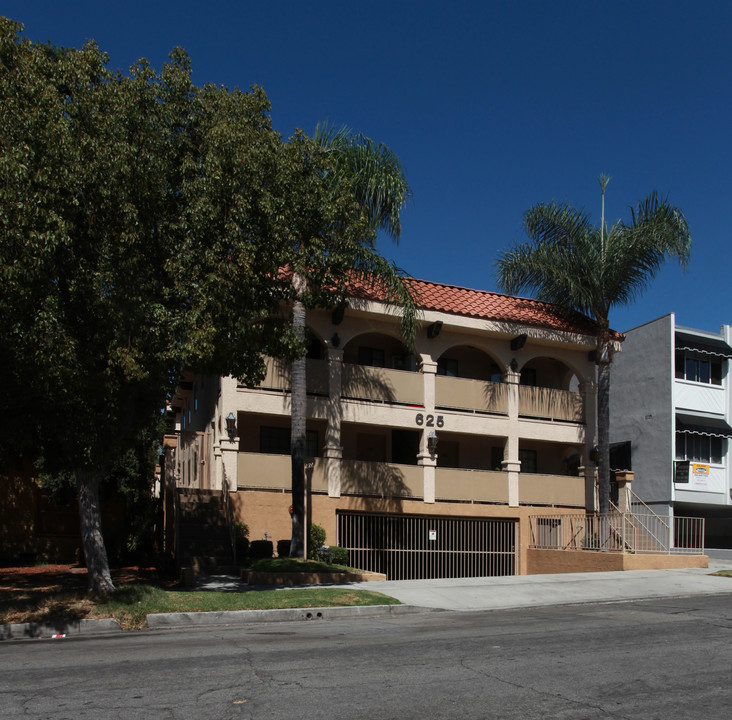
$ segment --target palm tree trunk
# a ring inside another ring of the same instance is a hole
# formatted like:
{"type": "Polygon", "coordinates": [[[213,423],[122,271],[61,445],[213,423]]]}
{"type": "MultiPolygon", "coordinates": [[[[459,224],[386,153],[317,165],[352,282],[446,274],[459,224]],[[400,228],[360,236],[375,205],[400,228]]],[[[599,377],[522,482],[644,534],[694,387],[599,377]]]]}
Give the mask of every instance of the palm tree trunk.
{"type": "Polygon", "coordinates": [[[79,512],[82,542],[87,567],[89,591],[94,594],[112,594],[115,590],[110,574],[108,560],[101,529],[101,514],[99,498],[99,476],[95,472],[84,469],[76,472],[79,512]]]}
{"type": "Polygon", "coordinates": [[[601,514],[608,513],[610,508],[610,465],[609,458],[610,400],[609,396],[610,388],[610,352],[609,341],[608,337],[602,337],[599,342],[598,353],[598,390],[597,403],[598,421],[597,426],[598,440],[599,510],[601,514]]]}
{"type": "MultiPolygon", "coordinates": [[[[304,558],[305,544],[305,474],[304,470],[306,434],[306,360],[304,356],[292,362],[291,371],[291,454],[292,476],[292,532],[290,550],[290,557],[304,558]]],[[[293,302],[293,327],[297,336],[303,340],[305,327],[305,307],[299,299],[293,302]]],[[[297,284],[298,279],[292,279],[297,284]]]]}

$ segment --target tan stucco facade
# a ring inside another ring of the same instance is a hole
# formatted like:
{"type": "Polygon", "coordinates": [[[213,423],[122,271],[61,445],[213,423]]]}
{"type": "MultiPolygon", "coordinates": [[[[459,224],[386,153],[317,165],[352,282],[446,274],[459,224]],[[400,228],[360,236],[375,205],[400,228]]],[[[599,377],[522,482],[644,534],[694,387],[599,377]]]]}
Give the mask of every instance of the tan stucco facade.
{"type": "MultiPolygon", "coordinates": [[[[589,457],[596,437],[595,366],[589,354],[595,343],[593,335],[424,309],[414,349],[410,351],[401,342],[398,316],[383,304],[370,301],[352,301],[338,320],[330,311],[308,311],[307,322],[315,341],[307,362],[307,424],[310,455],[306,462],[309,521],[325,527],[328,544],[338,544],[337,518],[339,512],[470,518],[500,518],[517,522],[517,572],[527,573],[528,515],[594,511],[596,491],[595,468],[589,457]],[[437,452],[430,450],[430,436],[437,434],[437,452]]],[[[290,466],[288,437],[290,422],[290,368],[268,358],[265,380],[257,387],[244,387],[231,378],[191,378],[177,398],[177,486],[229,489],[237,518],[250,527],[250,539],[286,540],[290,534],[290,466]],[[236,428],[231,439],[226,430],[227,415],[235,419],[236,428]]]]}

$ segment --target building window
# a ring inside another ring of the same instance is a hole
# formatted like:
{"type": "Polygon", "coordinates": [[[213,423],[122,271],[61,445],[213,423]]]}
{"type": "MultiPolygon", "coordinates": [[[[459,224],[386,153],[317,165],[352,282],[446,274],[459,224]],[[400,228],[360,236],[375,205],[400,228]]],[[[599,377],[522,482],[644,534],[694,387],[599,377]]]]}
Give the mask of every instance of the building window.
{"type": "Polygon", "coordinates": [[[491,382],[495,383],[499,383],[503,382],[503,373],[500,367],[496,363],[492,363],[490,371],[490,378],[491,382]]]}
{"type": "Polygon", "coordinates": [[[703,463],[720,465],[723,461],[723,457],[726,451],[726,438],[714,437],[692,433],[676,432],[676,459],[703,463]]]}
{"type": "Polygon", "coordinates": [[[680,379],[707,384],[722,385],[722,360],[717,358],[712,358],[708,356],[700,354],[690,354],[679,351],[675,356],[675,378],[680,379]]]}
{"type": "Polygon", "coordinates": [[[437,364],[437,374],[439,375],[453,377],[458,377],[458,363],[457,359],[449,358],[439,358],[437,364]]]}
{"type": "Polygon", "coordinates": [[[521,463],[520,469],[522,473],[537,473],[537,452],[534,450],[523,450],[519,449],[519,459],[521,463]]]}
{"type": "Polygon", "coordinates": [[[359,346],[358,351],[358,365],[385,368],[385,354],[384,349],[359,346]]]}
{"type": "MultiPolygon", "coordinates": [[[[271,454],[289,455],[291,453],[290,442],[290,428],[261,426],[260,429],[260,453],[271,454]]],[[[306,457],[319,457],[318,435],[317,431],[313,430],[306,430],[306,448],[305,453],[306,457]]]]}

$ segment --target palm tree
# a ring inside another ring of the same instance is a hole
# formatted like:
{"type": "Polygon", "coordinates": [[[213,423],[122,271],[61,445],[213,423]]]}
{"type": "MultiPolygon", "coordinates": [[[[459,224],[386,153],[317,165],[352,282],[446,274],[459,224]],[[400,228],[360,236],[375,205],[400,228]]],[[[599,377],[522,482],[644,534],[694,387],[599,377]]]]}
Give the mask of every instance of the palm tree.
{"type": "Polygon", "coordinates": [[[496,263],[498,284],[505,293],[534,292],[538,298],[590,316],[596,321],[596,357],[598,386],[597,411],[599,494],[599,509],[602,514],[609,512],[610,494],[609,441],[609,397],[610,365],[613,353],[613,334],[609,326],[609,309],[630,303],[644,291],[667,258],[675,257],[684,269],[690,256],[691,238],[687,221],[681,211],[654,192],[632,209],[630,224],[618,220],[608,231],[604,221],[604,196],[608,178],[601,175],[603,215],[600,227],[594,226],[587,212],[554,202],[534,205],[524,215],[524,225],[529,241],[501,253],[496,263]]]}
{"type": "MultiPolygon", "coordinates": [[[[411,197],[411,190],[406,180],[404,169],[396,155],[386,146],[375,142],[361,134],[354,134],[346,127],[335,128],[325,123],[316,125],[314,136],[315,143],[331,158],[331,167],[325,178],[335,195],[345,190],[352,192],[360,210],[366,213],[369,228],[373,233],[344,249],[350,260],[349,271],[352,280],[380,289],[380,294],[402,309],[402,332],[410,345],[413,341],[415,329],[415,304],[402,272],[376,252],[373,238],[378,231],[383,231],[397,243],[401,233],[400,212],[411,197]]],[[[305,544],[305,481],[304,464],[306,445],[306,359],[304,355],[292,362],[291,371],[291,454],[292,476],[292,533],[290,551],[291,557],[303,557],[305,544]]],[[[293,306],[293,328],[300,341],[304,342],[306,307],[302,299],[308,284],[301,274],[295,272],[293,278],[294,295],[293,306]]]]}

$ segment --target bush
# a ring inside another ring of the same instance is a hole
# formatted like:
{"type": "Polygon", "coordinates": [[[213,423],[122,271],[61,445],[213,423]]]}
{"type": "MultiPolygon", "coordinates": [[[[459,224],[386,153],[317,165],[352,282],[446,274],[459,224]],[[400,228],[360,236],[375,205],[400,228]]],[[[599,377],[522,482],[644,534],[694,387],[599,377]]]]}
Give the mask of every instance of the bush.
{"type": "Polygon", "coordinates": [[[308,533],[308,557],[311,559],[318,559],[318,550],[324,545],[326,537],[326,532],[322,527],[316,524],[311,524],[308,533]]]}
{"type": "Polygon", "coordinates": [[[289,557],[291,543],[291,539],[283,540],[285,539],[277,541],[277,553],[278,557],[286,558],[289,557]]]}
{"type": "Polygon", "coordinates": [[[249,530],[248,526],[244,523],[240,522],[234,522],[237,564],[242,565],[246,564],[249,557],[250,551],[249,549],[250,545],[248,538],[249,530]]]}
{"type": "Polygon", "coordinates": [[[330,546],[331,559],[334,564],[343,565],[349,565],[349,557],[347,549],[339,546],[330,546]]]}
{"type": "Polygon", "coordinates": [[[266,540],[255,540],[250,543],[249,552],[249,557],[253,560],[264,558],[268,559],[273,557],[273,545],[272,541],[266,540]]]}

